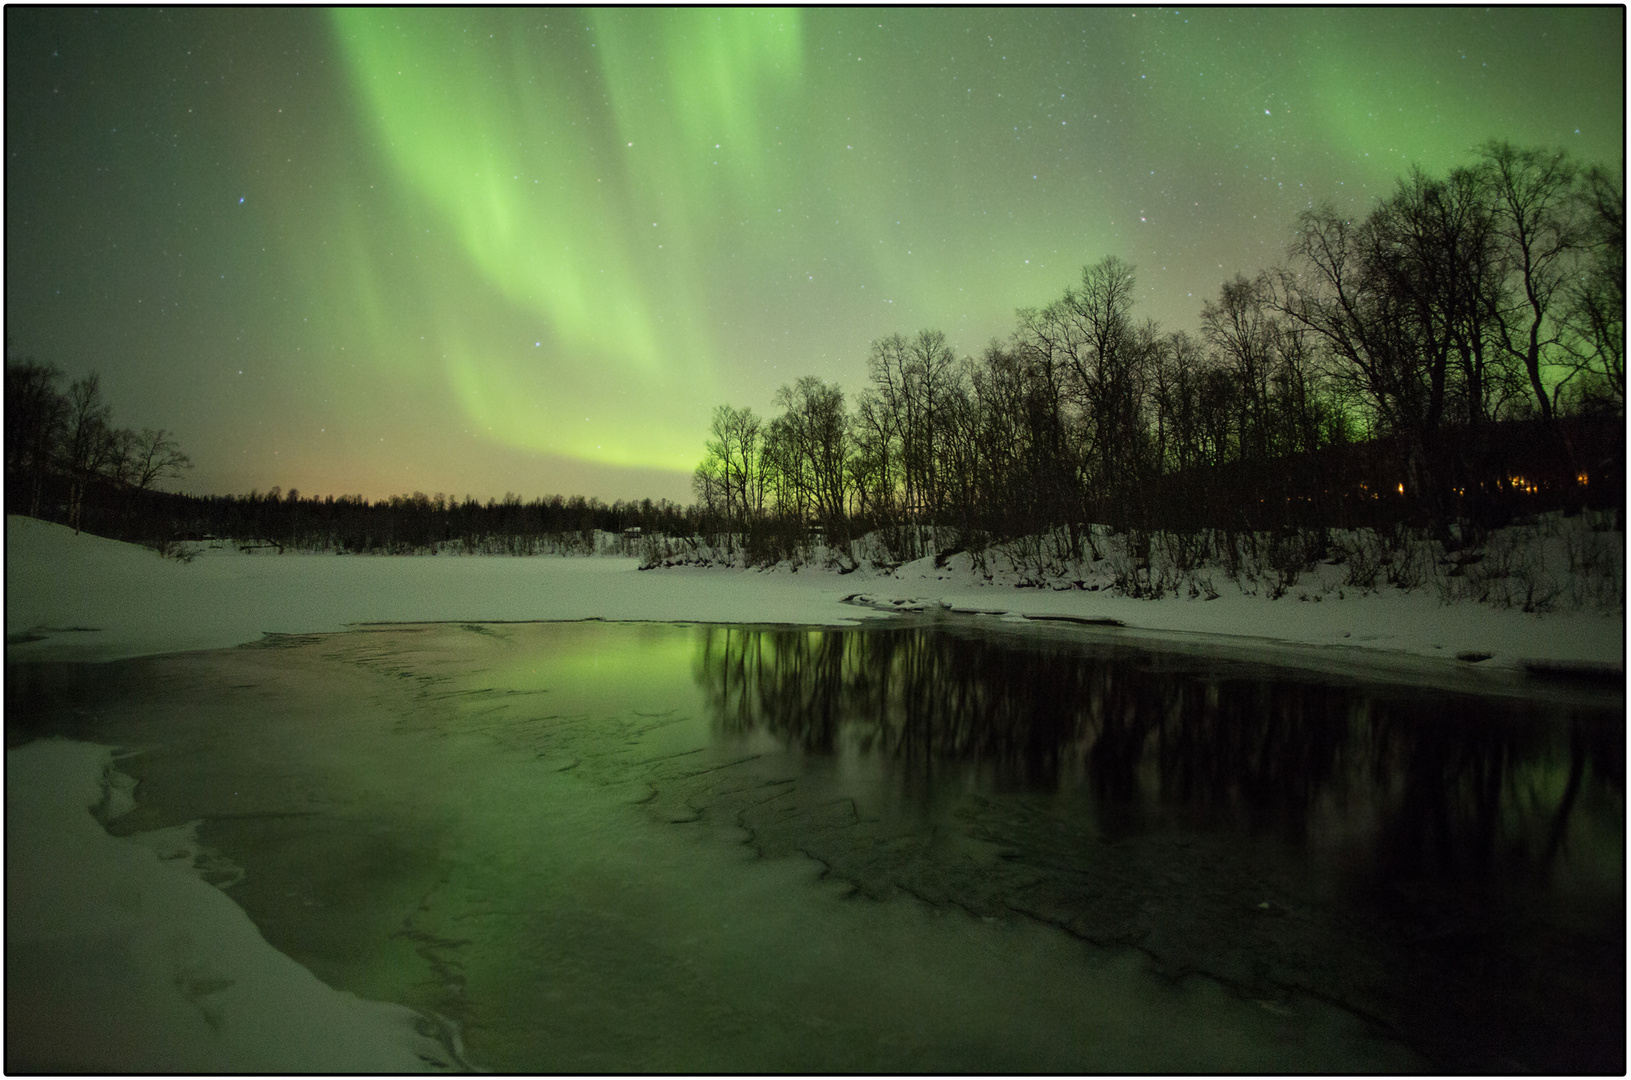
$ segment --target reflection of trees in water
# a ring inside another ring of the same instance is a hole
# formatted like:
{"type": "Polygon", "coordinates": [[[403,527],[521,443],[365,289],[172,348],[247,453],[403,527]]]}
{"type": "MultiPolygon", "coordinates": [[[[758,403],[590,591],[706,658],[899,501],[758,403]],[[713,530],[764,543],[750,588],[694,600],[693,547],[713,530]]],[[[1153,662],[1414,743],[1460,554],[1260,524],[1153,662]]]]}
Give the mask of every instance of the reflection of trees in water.
{"type": "Polygon", "coordinates": [[[1447,868],[1482,874],[1498,861],[1546,870],[1566,851],[1570,823],[1588,790],[1593,798],[1623,802],[1623,732],[1606,718],[1575,716],[1565,725],[1522,714],[1512,707],[1475,698],[1449,697],[1372,709],[1370,750],[1366,762],[1373,789],[1390,794],[1384,841],[1377,849],[1387,854],[1389,877],[1409,879],[1447,868]]]}
{"type": "Polygon", "coordinates": [[[1044,783],[1058,778],[1062,763],[1081,750],[1080,735],[1092,727],[1107,698],[1116,699],[1107,671],[1044,654],[1006,653],[971,639],[920,633],[775,630],[709,628],[702,643],[698,675],[727,730],[765,729],[813,750],[831,752],[846,744],[910,764],[959,759],[994,766],[1015,778],[1044,783]]]}
{"type": "Polygon", "coordinates": [[[883,756],[905,770],[926,770],[948,761],[975,764],[999,782],[1039,789],[1080,788],[1124,816],[1157,801],[1240,814],[1249,827],[1301,839],[1321,812],[1359,819],[1375,815],[1389,876],[1414,877],[1428,867],[1485,868],[1498,854],[1548,864],[1566,847],[1569,820],[1589,789],[1622,797],[1623,735],[1616,726],[1576,717],[1566,738],[1562,726],[1503,701],[1446,695],[1384,700],[1348,686],[1203,673],[1154,655],[1109,658],[1046,645],[1004,647],[976,637],[923,629],[853,631],[709,628],[701,642],[697,675],[727,730],[763,729],[812,751],[830,753],[846,747],[883,756]]]}
{"type": "Polygon", "coordinates": [[[1322,794],[1345,795],[1344,754],[1350,752],[1352,704],[1338,688],[1308,683],[1274,683],[1239,679],[1205,680],[1170,675],[1165,678],[1166,693],[1174,702],[1165,715],[1161,743],[1162,790],[1167,798],[1210,806],[1239,805],[1254,828],[1279,828],[1296,837],[1305,833],[1308,817],[1322,794]]]}

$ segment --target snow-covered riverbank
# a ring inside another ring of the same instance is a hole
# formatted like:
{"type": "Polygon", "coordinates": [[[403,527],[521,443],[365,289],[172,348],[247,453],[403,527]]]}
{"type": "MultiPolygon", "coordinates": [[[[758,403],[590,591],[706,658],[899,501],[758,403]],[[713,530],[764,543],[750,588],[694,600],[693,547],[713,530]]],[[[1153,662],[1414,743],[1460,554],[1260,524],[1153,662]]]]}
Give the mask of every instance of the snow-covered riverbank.
{"type": "Polygon", "coordinates": [[[1106,591],[1058,590],[989,583],[958,555],[939,568],[928,558],[887,573],[863,568],[847,575],[811,567],[762,571],[688,567],[640,571],[636,559],[469,556],[410,557],[243,553],[230,546],[205,551],[188,564],[165,559],[144,548],[82,534],[45,522],[14,516],[7,518],[6,611],[8,658],[97,660],[237,645],[270,633],[327,632],[366,622],[575,620],[588,619],[847,625],[904,609],[979,611],[1012,621],[1041,617],[1117,621],[1133,636],[1311,648],[1349,659],[1486,657],[1461,662],[1498,673],[1522,669],[1526,664],[1582,664],[1624,668],[1624,614],[1582,610],[1536,614],[1475,602],[1443,603],[1433,590],[1306,588],[1273,600],[1221,580],[1216,598],[1133,599],[1106,591]]]}
{"type": "Polygon", "coordinates": [[[433,1024],[404,1006],[365,1000],[329,987],[268,944],[241,908],[193,873],[184,835],[113,838],[89,812],[95,807],[111,818],[129,801],[128,780],[113,772],[113,749],[63,740],[41,740],[6,752],[6,1069],[12,1071],[107,1073],[411,1072],[455,1068],[457,1063],[438,1041],[421,1032],[433,1024]]]}

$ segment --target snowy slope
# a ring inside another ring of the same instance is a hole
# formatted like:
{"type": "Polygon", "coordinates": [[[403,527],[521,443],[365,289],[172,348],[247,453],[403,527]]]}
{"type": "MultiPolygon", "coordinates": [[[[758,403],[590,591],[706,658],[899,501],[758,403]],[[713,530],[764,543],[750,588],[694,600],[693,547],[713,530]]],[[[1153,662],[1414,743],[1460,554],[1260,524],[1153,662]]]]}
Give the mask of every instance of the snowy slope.
{"type": "Polygon", "coordinates": [[[639,570],[634,559],[494,556],[422,557],[243,554],[230,547],[205,552],[189,564],[167,560],[144,548],[81,534],[47,522],[7,517],[6,620],[9,659],[102,659],[237,645],[270,633],[332,632],[362,622],[610,619],[752,623],[844,624],[881,616],[881,609],[976,610],[1001,615],[1116,619],[1130,636],[1309,646],[1349,658],[1414,656],[1450,660],[1459,654],[1489,654],[1477,669],[1510,671],[1531,662],[1600,664],[1623,668],[1624,618],[1617,614],[1561,611],[1540,615],[1478,603],[1443,604],[1431,589],[1366,593],[1311,590],[1307,600],[1249,595],[1224,581],[1216,599],[1137,600],[1102,591],[1026,589],[987,583],[956,556],[944,569],[925,559],[888,574],[864,569],[845,575],[818,569],[756,571],[686,568],[639,570]],[[842,602],[860,593],[868,603],[842,602]]]}
{"type": "Polygon", "coordinates": [[[165,559],[145,548],[92,536],[30,518],[8,516],[6,555],[6,630],[11,658],[68,658],[94,660],[237,645],[265,634],[337,631],[361,622],[563,620],[594,618],[629,620],[816,623],[852,623],[875,613],[837,603],[847,592],[845,579],[830,575],[756,575],[722,570],[675,573],[640,572],[634,559],[482,556],[373,556],[242,553],[231,547],[206,551],[189,564],[165,559]],[[16,646],[19,638],[36,634],[46,640],[16,646]]]}

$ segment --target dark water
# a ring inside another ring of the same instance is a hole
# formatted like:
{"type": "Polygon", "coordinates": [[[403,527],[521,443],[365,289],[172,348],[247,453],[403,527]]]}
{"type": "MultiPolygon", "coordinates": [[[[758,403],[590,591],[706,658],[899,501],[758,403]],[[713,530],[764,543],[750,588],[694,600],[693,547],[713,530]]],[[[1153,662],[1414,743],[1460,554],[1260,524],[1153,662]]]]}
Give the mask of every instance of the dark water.
{"type": "Polygon", "coordinates": [[[1537,688],[1520,696],[1484,697],[1286,671],[1232,660],[1119,648],[1084,635],[1020,636],[947,626],[817,630],[583,623],[398,627],[103,665],[25,665],[7,669],[7,741],[49,732],[143,748],[122,767],[138,778],[138,808],[115,831],[141,831],[193,820],[231,894],[273,943],[331,984],[458,1020],[472,1061],[498,1071],[1624,1071],[1624,716],[1621,695],[1537,688]]]}

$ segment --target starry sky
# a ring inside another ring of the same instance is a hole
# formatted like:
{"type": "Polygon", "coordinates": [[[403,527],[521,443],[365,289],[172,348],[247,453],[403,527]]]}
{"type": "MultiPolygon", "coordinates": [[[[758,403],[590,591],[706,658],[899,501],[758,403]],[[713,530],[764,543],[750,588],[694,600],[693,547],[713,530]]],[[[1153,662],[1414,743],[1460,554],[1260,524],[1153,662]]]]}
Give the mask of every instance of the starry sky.
{"type": "Polygon", "coordinates": [[[5,15],[6,326],[9,354],[54,363],[72,377],[97,369],[119,426],[170,428],[197,462],[180,487],[202,494],[297,488],[306,494],[585,495],[686,501],[712,407],[725,401],[770,415],[776,387],[810,373],[859,392],[871,341],[932,326],[968,355],[1013,330],[1015,309],[1049,303],[1091,263],[1114,253],[1138,267],[1139,316],[1190,330],[1224,279],[1280,261],[1298,210],[1326,201],[1361,215],[1414,165],[1442,174],[1492,137],[1619,166],[1623,157],[1625,24],[1623,8],[1087,9],[351,9],[7,9],[5,15]]]}

